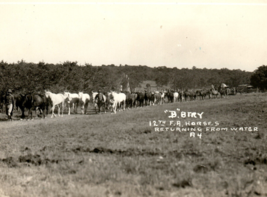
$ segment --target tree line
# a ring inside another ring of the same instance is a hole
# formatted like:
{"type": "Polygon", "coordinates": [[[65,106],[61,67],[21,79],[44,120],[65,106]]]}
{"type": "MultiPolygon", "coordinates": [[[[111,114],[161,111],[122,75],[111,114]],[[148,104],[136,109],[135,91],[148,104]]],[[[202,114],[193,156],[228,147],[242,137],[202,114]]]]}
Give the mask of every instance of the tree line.
{"type": "Polygon", "coordinates": [[[115,90],[119,90],[120,85],[126,85],[128,77],[131,90],[139,86],[142,81],[149,80],[154,80],[160,86],[167,86],[174,90],[181,89],[198,89],[208,87],[210,87],[212,83],[215,87],[222,83],[224,83],[231,87],[236,87],[241,84],[250,84],[250,80],[253,73],[240,70],[230,70],[226,68],[220,69],[200,69],[192,66],[192,69],[184,68],[168,68],[164,66],[151,68],[143,65],[122,65],[116,66],[112,64],[108,65],[94,66],[90,64],[80,65],[76,62],[67,61],[62,63],[55,64],[42,62],[36,63],[30,63],[22,60],[15,63],[7,63],[2,60],[0,63],[0,91],[5,91],[9,88],[16,92],[37,91],[42,91],[46,89],[56,93],[67,91],[74,92],[82,91],[87,92],[95,91],[99,89],[103,91],[115,90]]]}

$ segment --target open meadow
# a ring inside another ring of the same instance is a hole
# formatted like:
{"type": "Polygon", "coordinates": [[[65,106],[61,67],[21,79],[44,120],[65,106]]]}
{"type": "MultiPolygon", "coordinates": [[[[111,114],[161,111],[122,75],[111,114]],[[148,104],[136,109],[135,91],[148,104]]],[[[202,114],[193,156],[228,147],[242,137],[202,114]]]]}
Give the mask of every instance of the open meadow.
{"type": "Polygon", "coordinates": [[[0,114],[0,184],[0,196],[38,197],[71,196],[97,197],[156,196],[184,197],[249,196],[267,196],[267,94],[251,93],[220,99],[210,99],[160,105],[133,109],[115,114],[84,115],[78,114],[50,119],[51,113],[45,120],[37,119],[29,121],[3,121],[6,114],[0,114]]]}

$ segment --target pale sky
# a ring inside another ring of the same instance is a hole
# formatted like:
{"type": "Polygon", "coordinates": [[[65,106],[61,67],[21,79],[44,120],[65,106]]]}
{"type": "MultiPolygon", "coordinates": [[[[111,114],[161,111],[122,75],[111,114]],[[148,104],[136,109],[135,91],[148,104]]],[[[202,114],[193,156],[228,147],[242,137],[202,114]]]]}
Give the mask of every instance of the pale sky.
{"type": "Polygon", "coordinates": [[[245,1],[234,3],[191,3],[176,1],[177,3],[171,1],[162,3],[149,1],[133,1],[126,3],[122,3],[110,1],[93,2],[85,1],[79,3],[59,1],[53,3],[38,1],[25,1],[21,2],[15,1],[7,3],[0,1],[0,60],[10,63],[22,60],[29,62],[62,63],[66,61],[77,61],[79,65],[89,64],[96,65],[108,64],[123,65],[145,65],[150,67],[167,66],[165,67],[190,68],[194,67],[211,69],[218,68],[239,69],[249,71],[253,71],[263,64],[267,66],[267,1],[245,1]]]}

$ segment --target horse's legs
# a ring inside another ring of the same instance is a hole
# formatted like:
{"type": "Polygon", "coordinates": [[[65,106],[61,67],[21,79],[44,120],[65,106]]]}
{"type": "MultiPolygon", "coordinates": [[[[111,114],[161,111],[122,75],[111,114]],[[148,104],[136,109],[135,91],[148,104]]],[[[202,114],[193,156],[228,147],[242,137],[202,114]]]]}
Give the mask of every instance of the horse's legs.
{"type": "Polygon", "coordinates": [[[75,105],[74,102],[72,106],[73,110],[73,114],[75,111],[75,107],[74,109],[75,105]]]}
{"type": "Polygon", "coordinates": [[[97,115],[97,107],[95,105],[95,112],[97,115]]]}
{"type": "Polygon", "coordinates": [[[84,104],[82,104],[81,107],[81,113],[84,114],[84,104]]]}
{"type": "Polygon", "coordinates": [[[60,106],[58,104],[58,115],[60,118],[60,106]]]}
{"type": "Polygon", "coordinates": [[[100,103],[102,102],[98,103],[98,112],[101,113],[101,109],[102,103],[100,103]]]}
{"type": "Polygon", "coordinates": [[[116,115],[117,106],[117,102],[114,101],[113,107],[113,111],[116,115]]]}
{"type": "Polygon", "coordinates": [[[68,115],[70,115],[70,107],[69,105],[68,111],[68,115]]]}
{"type": "Polygon", "coordinates": [[[24,110],[26,110],[22,107],[21,106],[21,111],[22,113],[21,118],[25,118],[25,115],[24,110]]]}
{"type": "Polygon", "coordinates": [[[39,109],[42,111],[42,118],[46,119],[45,118],[45,107],[44,105],[43,109],[39,109]]]}
{"type": "Polygon", "coordinates": [[[32,112],[34,109],[35,111],[35,116],[37,116],[37,111],[38,107],[32,106],[33,107],[29,108],[29,111],[28,118],[30,114],[31,118],[30,116],[31,121],[33,119],[32,112]]]}
{"type": "Polygon", "coordinates": [[[88,106],[88,102],[86,102],[84,106],[84,114],[86,114],[88,106]]]}
{"type": "Polygon", "coordinates": [[[51,117],[52,119],[54,115],[55,116],[54,112],[55,106],[54,104],[51,109],[52,113],[51,117]]]}
{"type": "Polygon", "coordinates": [[[106,103],[104,101],[103,105],[104,109],[104,113],[106,113],[106,103]]]}
{"type": "Polygon", "coordinates": [[[63,118],[64,110],[64,102],[62,102],[62,116],[63,118]]]}

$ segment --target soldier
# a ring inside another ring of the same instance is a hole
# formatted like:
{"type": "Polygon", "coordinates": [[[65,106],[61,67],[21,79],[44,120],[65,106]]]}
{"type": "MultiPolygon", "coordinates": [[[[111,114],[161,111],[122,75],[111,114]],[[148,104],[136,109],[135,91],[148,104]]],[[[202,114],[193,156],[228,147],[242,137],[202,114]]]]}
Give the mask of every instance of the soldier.
{"type": "Polygon", "coordinates": [[[104,102],[104,97],[101,91],[99,90],[98,89],[98,93],[95,98],[96,99],[97,99],[102,102],[104,102]]]}
{"type": "Polygon", "coordinates": [[[13,111],[14,107],[14,96],[12,94],[12,90],[10,89],[8,89],[5,99],[6,111],[7,117],[8,115],[8,120],[12,120],[13,111]]]}

